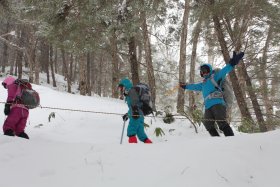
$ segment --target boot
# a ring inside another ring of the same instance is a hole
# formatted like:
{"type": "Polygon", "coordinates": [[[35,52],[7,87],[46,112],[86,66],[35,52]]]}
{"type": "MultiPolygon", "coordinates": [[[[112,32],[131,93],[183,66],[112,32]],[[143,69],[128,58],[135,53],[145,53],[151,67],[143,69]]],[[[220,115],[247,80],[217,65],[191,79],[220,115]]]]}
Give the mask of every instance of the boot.
{"type": "Polygon", "coordinates": [[[11,136],[15,136],[13,130],[11,129],[7,129],[9,130],[4,131],[4,135],[11,136]]]}
{"type": "Polygon", "coordinates": [[[144,143],[151,144],[153,142],[151,140],[147,138],[144,142],[144,143]]]}
{"type": "Polygon", "coordinates": [[[211,129],[207,132],[209,132],[211,136],[220,136],[216,129],[214,128],[215,129],[211,129]]]}
{"type": "Polygon", "coordinates": [[[17,135],[19,137],[29,139],[29,137],[25,132],[21,132],[21,133],[17,135]]]}
{"type": "Polygon", "coordinates": [[[222,130],[225,136],[234,136],[234,134],[232,128],[228,125],[222,130]]]}
{"type": "Polygon", "coordinates": [[[134,136],[130,136],[128,142],[131,143],[137,143],[137,139],[135,135],[134,136]]]}

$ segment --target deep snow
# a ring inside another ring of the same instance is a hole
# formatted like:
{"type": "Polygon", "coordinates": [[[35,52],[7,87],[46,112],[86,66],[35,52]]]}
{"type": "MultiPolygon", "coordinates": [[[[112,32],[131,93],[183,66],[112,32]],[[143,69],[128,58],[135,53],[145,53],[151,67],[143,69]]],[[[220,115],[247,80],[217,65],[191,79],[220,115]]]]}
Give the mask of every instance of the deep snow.
{"type": "MultiPolygon", "coordinates": [[[[109,98],[80,96],[56,91],[48,87],[32,85],[40,93],[42,108],[31,109],[26,131],[30,135],[30,140],[0,135],[0,187],[136,187],[202,187],[206,186],[221,187],[243,187],[247,186],[254,187],[280,187],[279,177],[280,160],[280,130],[259,134],[243,134],[236,132],[234,137],[210,137],[203,127],[198,128],[198,135],[187,120],[178,119],[172,124],[164,124],[161,118],[146,118],[146,122],[151,126],[145,130],[154,143],[150,145],[141,143],[129,145],[125,135],[121,146],[120,140],[123,124],[121,116],[128,110],[124,101],[109,98]],[[51,107],[111,113],[116,113],[121,115],[49,109],[43,107],[51,107]],[[157,127],[161,127],[166,135],[157,138],[153,131],[157,127]],[[55,117],[48,121],[49,115],[55,111],[55,117]]],[[[0,87],[0,101],[4,102],[6,98],[6,90],[0,87]]],[[[0,103],[0,119],[2,125],[5,118],[3,112],[4,104],[0,103]]]]}

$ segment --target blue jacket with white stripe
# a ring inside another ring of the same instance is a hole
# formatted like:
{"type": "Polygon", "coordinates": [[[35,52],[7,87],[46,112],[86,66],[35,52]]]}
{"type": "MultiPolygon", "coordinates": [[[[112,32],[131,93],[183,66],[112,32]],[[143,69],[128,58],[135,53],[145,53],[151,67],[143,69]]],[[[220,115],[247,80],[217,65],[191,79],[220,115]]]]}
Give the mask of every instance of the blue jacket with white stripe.
{"type": "Polygon", "coordinates": [[[211,75],[214,73],[213,79],[217,82],[224,79],[225,79],[226,75],[233,70],[234,67],[232,65],[228,64],[219,71],[215,73],[214,72],[211,65],[209,64],[204,64],[202,65],[207,65],[210,69],[210,74],[206,77],[204,78],[203,82],[194,84],[187,84],[185,88],[185,89],[195,91],[201,91],[204,99],[204,104],[206,109],[208,109],[212,107],[213,105],[220,104],[225,105],[225,102],[223,98],[207,98],[209,95],[217,90],[211,80],[211,75]]]}

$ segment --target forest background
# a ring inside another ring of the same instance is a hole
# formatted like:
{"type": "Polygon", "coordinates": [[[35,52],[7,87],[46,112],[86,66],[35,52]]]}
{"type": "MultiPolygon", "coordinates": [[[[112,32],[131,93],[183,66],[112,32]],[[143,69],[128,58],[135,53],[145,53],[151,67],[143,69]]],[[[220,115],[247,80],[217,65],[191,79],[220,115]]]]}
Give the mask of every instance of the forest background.
{"type": "Polygon", "coordinates": [[[280,50],[280,0],[274,0],[133,0],[44,0],[0,0],[0,56],[1,76],[12,75],[21,78],[27,76],[30,82],[41,85],[43,78],[54,88],[58,88],[56,80],[56,73],[64,76],[67,83],[64,87],[66,92],[83,95],[98,95],[104,97],[118,98],[119,94],[117,88],[119,80],[124,77],[130,77],[134,84],[144,82],[150,85],[155,112],[162,110],[167,114],[171,115],[176,112],[184,115],[193,123],[199,123],[203,107],[203,102],[200,95],[194,92],[185,92],[177,87],[179,82],[196,82],[201,81],[198,68],[201,63],[208,63],[216,67],[222,67],[229,61],[232,51],[245,51],[245,57],[228,77],[233,87],[236,100],[235,106],[230,109],[233,117],[229,117],[233,124],[238,124],[238,129],[243,132],[264,132],[278,128],[280,120],[279,80],[280,50]]]}

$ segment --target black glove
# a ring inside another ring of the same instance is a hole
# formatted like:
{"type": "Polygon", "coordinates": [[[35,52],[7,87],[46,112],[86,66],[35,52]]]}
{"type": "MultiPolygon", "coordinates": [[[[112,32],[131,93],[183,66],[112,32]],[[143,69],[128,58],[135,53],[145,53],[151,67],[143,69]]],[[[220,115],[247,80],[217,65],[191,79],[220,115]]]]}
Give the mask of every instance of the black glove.
{"type": "Polygon", "coordinates": [[[132,116],[134,119],[138,119],[140,117],[139,112],[139,110],[137,106],[133,106],[132,109],[132,116]]]}
{"type": "Polygon", "coordinates": [[[244,54],[244,52],[240,52],[239,54],[236,54],[235,50],[233,53],[233,57],[230,59],[229,63],[233,66],[237,65],[242,58],[243,58],[244,54]]]}
{"type": "Polygon", "coordinates": [[[188,84],[187,83],[179,82],[179,86],[183,89],[186,89],[186,87],[188,84]]]}
{"type": "Polygon", "coordinates": [[[127,113],[122,116],[123,120],[123,121],[127,121],[128,119],[128,114],[127,113]]]}
{"type": "Polygon", "coordinates": [[[6,102],[4,110],[4,114],[7,115],[10,113],[10,108],[11,104],[7,103],[6,102]]]}

